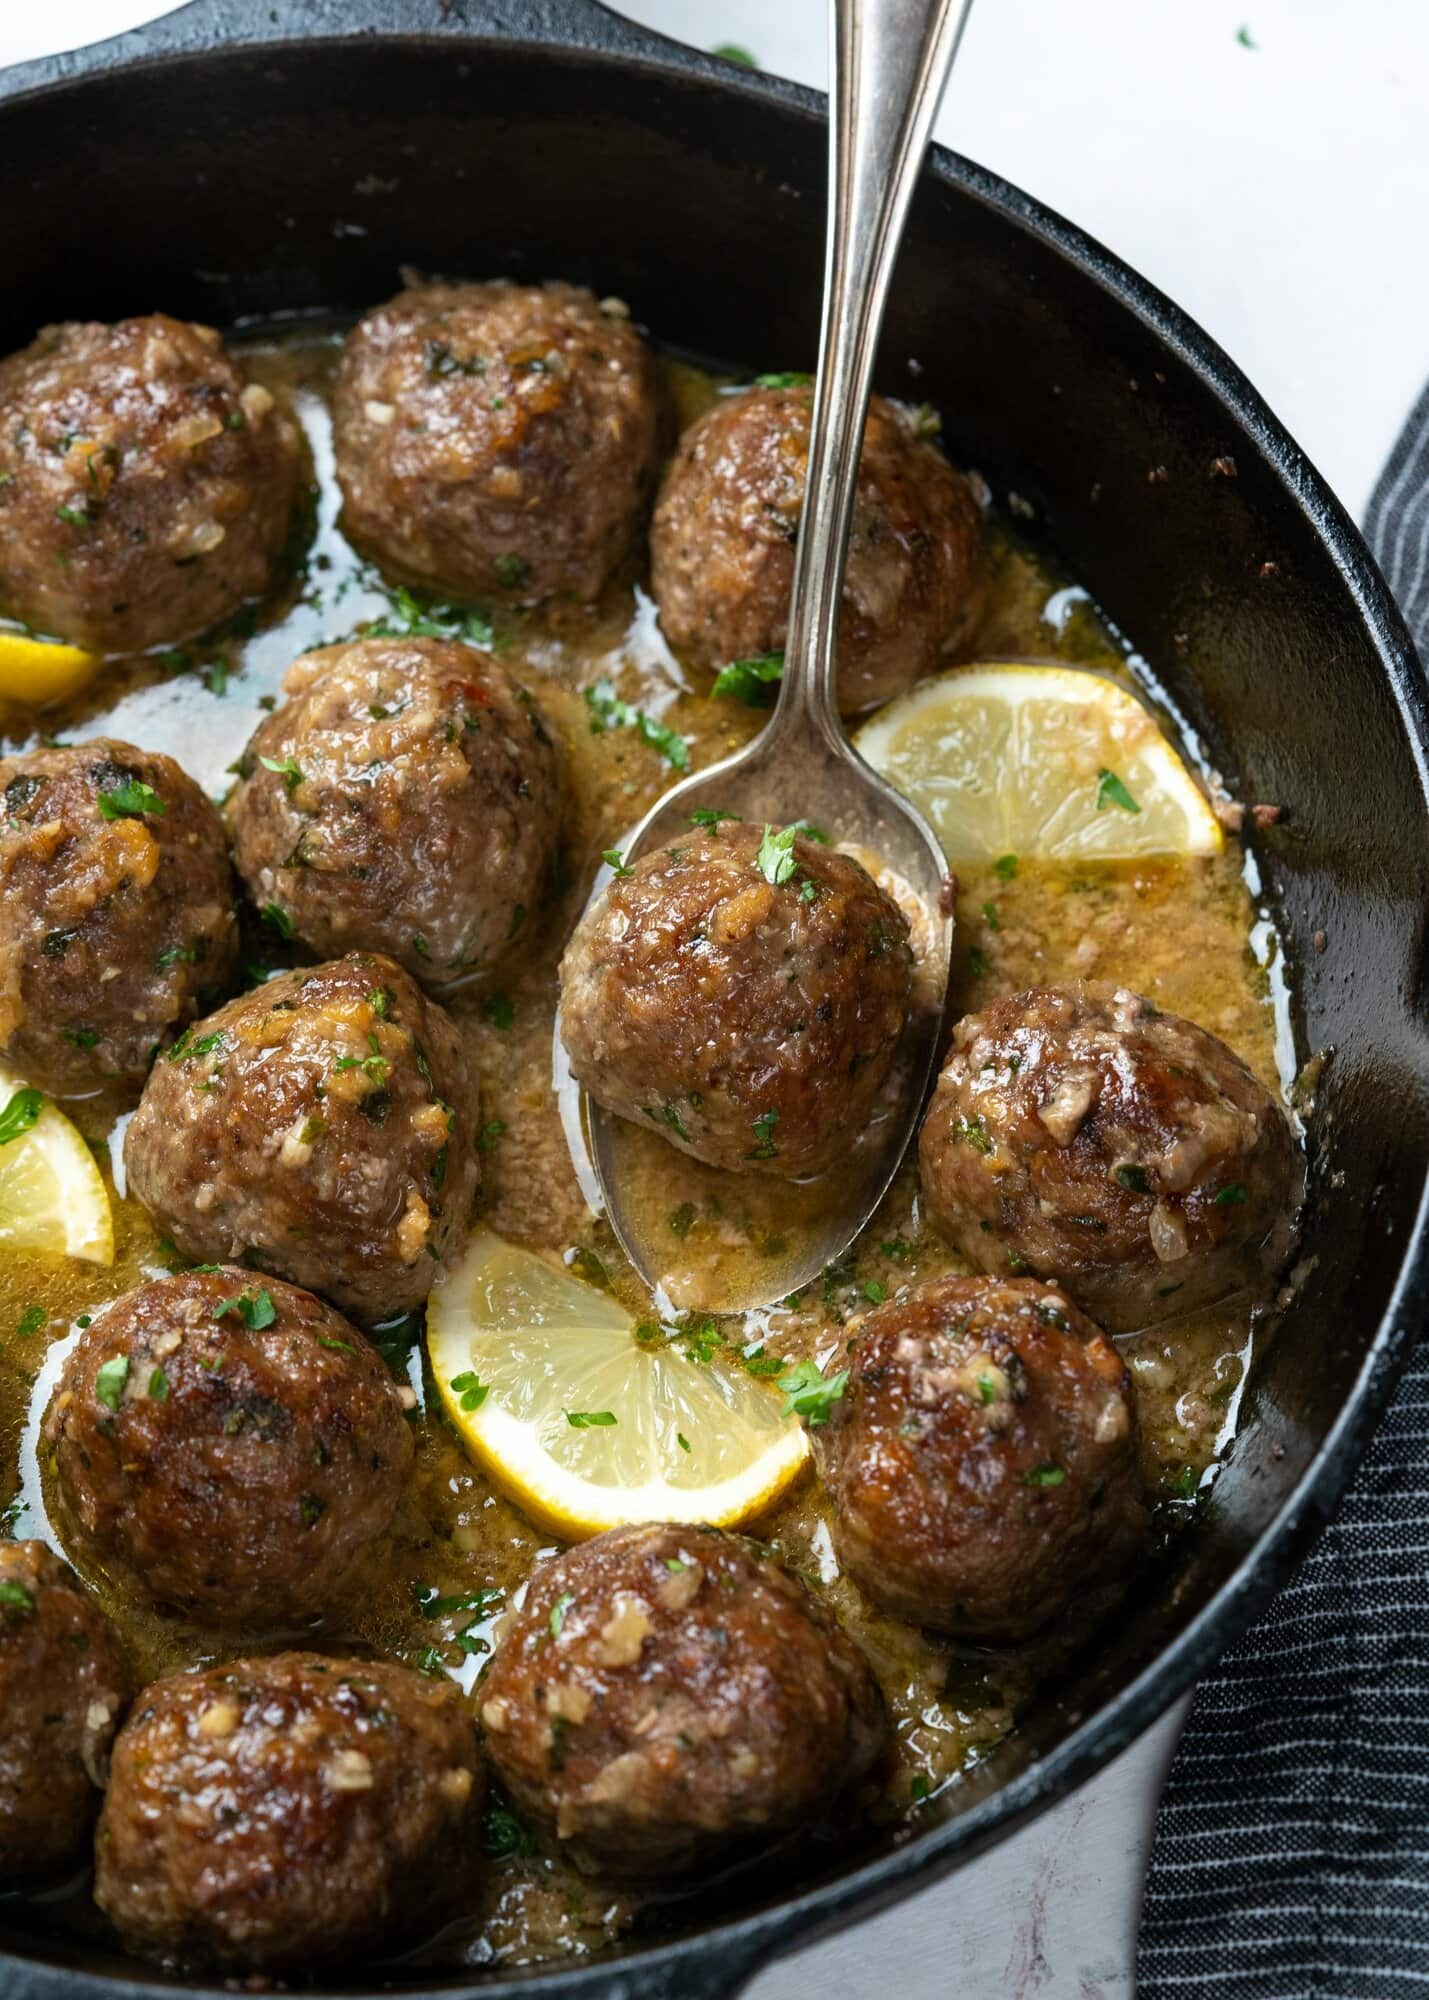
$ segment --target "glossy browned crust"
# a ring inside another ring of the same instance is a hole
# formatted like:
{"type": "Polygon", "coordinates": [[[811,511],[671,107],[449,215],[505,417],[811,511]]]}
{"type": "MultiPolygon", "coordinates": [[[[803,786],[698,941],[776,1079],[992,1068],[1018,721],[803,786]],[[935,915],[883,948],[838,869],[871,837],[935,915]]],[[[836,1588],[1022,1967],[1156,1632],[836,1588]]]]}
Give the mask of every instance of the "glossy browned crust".
{"type": "Polygon", "coordinates": [[[231,1266],[154,1280],[115,1302],[86,1329],[67,1360],[46,1417],[45,1433],[68,1514],[105,1567],[121,1564],[151,1597],[208,1623],[273,1629],[316,1612],[340,1585],[360,1550],[389,1525],[414,1449],[396,1387],[384,1362],[356,1329],[307,1291],[231,1266]],[[128,1363],[121,1383],[112,1383],[115,1363],[128,1363]]]}
{"type": "Polygon", "coordinates": [[[173,1676],[147,1687],[115,1743],[112,1772],[96,1842],[96,1899],[131,1949],[183,1963],[256,1971],[294,1971],[393,1947],[429,1931],[464,1905],[476,1877],[483,1774],[469,1706],[452,1683],[388,1664],[291,1652],[173,1676]]]}
{"type": "Polygon", "coordinates": [[[830,1523],[838,1559],[872,1599],[899,1618],[970,1639],[1011,1643],[1025,1638],[1094,1589],[1129,1577],[1142,1546],[1147,1521],[1138,1466],[1135,1417],[1127,1372],[1112,1346],[1057,1288],[1036,1281],[953,1277],[929,1283],[858,1322],[845,1393],[815,1436],[833,1507],[830,1523]]]}
{"type": "MultiPolygon", "coordinates": [[[[652,586],[666,638],[693,664],[709,668],[783,649],[808,454],[812,388],[752,388],[721,399],[685,432],[658,495],[651,531],[652,586]]],[[[854,510],[838,637],[840,706],[849,713],[885,701],[946,660],[966,641],[982,605],[986,569],[980,514],[966,483],[936,448],[918,436],[911,413],[876,395],[870,404],[854,510]]]]}
{"type": "Polygon", "coordinates": [[[462,596],[533,602],[558,593],[590,599],[626,556],[649,497],[656,452],[655,377],[649,350],[625,318],[603,311],[589,291],[562,283],[528,287],[498,283],[418,285],[368,313],[348,337],[335,389],[334,433],[346,535],[394,574],[462,596]]]}
{"type": "Polygon", "coordinates": [[[757,861],[763,826],[727,821],[642,857],[581,920],[561,964],[561,1030],[573,1071],[592,1096],[616,1114],[649,1125],[681,1149],[722,1168],[794,1176],[825,1169],[868,1122],[887,1076],[907,1012],[912,960],[907,920],[858,862],[802,834],[794,842],[795,873],[781,887],[769,884],[757,861]]]}
{"type": "Polygon", "coordinates": [[[355,948],[386,951],[420,979],[437,984],[489,969],[519,937],[545,891],[560,818],[559,762],[554,738],[534,700],[489,656],[460,642],[425,638],[373,638],[322,649],[298,659],[283,681],[288,701],[260,724],[241,763],[244,775],[230,802],[236,864],[256,905],[281,907],[304,943],[325,957],[355,948]]]}
{"type": "Polygon", "coordinates": [[[1027,1272],[1062,1283],[1083,1309],[1114,1332],[1148,1325],[1263,1278],[1285,1254],[1296,1183],[1294,1145],[1283,1109],[1231,1051],[1207,1031],[1123,989],[1089,983],[1013,994],[960,1021],[920,1137],[920,1167],[930,1219],[939,1232],[978,1268],[994,1273],[1027,1272]]]}
{"type": "Polygon", "coordinates": [[[652,1524],[612,1530],[535,1569],[525,1603],[507,1626],[479,1694],[487,1751],[520,1810],[581,1869],[618,1879],[662,1880],[757,1847],[816,1818],[869,1773],[884,1744],[887,1724],[882,1699],[865,1657],[807,1586],[754,1543],[707,1528],[652,1524]]]}
{"type": "Polygon", "coordinates": [[[110,738],[37,750],[0,760],[0,1038],[5,1061],[35,1085],[60,1095],[87,1093],[105,1087],[137,1092],[158,1046],[232,987],[238,966],[238,937],[233,886],[222,825],[210,801],[172,759],[110,738]],[[106,819],[98,801],[117,786],[135,780],[150,786],[166,810],[106,819]]]}
{"type": "Polygon", "coordinates": [[[422,1303],[445,1259],[463,1243],[477,1179],[477,1093],[455,1025],[391,958],[354,952],[335,962],[281,974],[202,1021],[154,1066],[125,1140],[129,1185],[187,1257],[203,1263],[242,1260],[321,1294],[366,1326],[422,1303]]]}
{"type": "Polygon", "coordinates": [[[288,537],[303,464],[299,433],[288,413],[229,358],[216,331],[156,314],[115,324],[69,323],[46,327],[29,347],[0,361],[0,607],[39,630],[103,652],[140,650],[199,632],[264,592],[288,537]]]}
{"type": "Polygon", "coordinates": [[[40,1541],[0,1543],[0,1882],[11,1883],[32,1878],[76,1859],[98,1809],[112,1739],[128,1687],[128,1673],[116,1633],[69,1569],[40,1541]]]}

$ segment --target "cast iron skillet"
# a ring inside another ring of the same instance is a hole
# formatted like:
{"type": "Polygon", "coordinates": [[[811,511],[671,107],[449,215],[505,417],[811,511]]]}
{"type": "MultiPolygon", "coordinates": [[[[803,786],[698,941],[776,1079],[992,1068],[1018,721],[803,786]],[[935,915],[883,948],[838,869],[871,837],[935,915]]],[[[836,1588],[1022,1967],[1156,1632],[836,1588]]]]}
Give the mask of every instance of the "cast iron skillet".
{"type": "MultiPolygon", "coordinates": [[[[1264,1603],[1337,1498],[1393,1385],[1424,1309],[1429,1097],[1422,939],[1429,860],[1425,695],[1408,636],[1357,531],[1234,366],[1168,302],[1070,225],[968,162],[937,151],[916,202],[883,343],[882,387],[941,407],[956,454],[1033,508],[1034,524],[1146,655],[1240,797],[1286,808],[1257,849],[1268,898],[1288,947],[1302,1048],[1329,1051],[1312,1136],[1308,1275],[1248,1395],[1243,1434],[1195,1529],[1021,1728],[908,1837],[780,1861],[672,1911],[670,1941],[593,1964],[485,1985],[484,1993],[696,2000],[732,1992],[767,1958],[885,1905],[999,1838],[1111,1758],[1183,1691],[1264,1603]]],[[[367,306],[397,289],[399,264],[468,275],[564,276],[625,297],[663,339],[763,369],[810,365],[819,298],[824,144],[818,98],[645,34],[588,0],[202,0],[149,30],[0,76],[0,352],[24,343],[42,320],[164,310],[224,325],[251,314],[367,306]]],[[[13,2000],[120,2000],[179,1986],[15,1901],[0,1911],[0,1982],[13,2000]]],[[[346,1991],[470,1986],[470,1971],[414,1964],[356,1972],[346,1991]]]]}

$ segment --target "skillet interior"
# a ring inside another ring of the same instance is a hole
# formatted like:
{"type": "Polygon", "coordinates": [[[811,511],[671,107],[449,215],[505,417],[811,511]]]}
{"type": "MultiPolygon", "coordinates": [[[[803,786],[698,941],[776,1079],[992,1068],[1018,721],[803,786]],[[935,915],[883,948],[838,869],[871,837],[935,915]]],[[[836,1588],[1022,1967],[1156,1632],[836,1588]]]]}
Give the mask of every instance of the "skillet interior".
{"type": "MultiPolygon", "coordinates": [[[[1116,1751],[1177,1693],[1267,1593],[1339,1489],[1390,1386],[1423,1300],[1416,1222],[1429,1163],[1429,1054],[1423,1037],[1422,939],[1429,855],[1423,699],[1409,642],[1353,529],[1229,364],[1170,308],[1084,239],[974,168],[943,154],[919,192],[885,336],[880,387],[943,408],[955,456],[1032,503],[1034,524],[1145,654],[1238,796],[1286,808],[1257,850],[1291,962],[1301,1046],[1329,1051],[1312,1138],[1308,1278],[1249,1393],[1240,1440],[1197,1526],[1070,1679],[946,1803],[946,1817],[896,1852],[871,1849],[858,1877],[803,1881],[791,1857],[704,1909],[724,1929],[612,1967],[514,1981],[522,1991],[721,1991],[789,1936],[860,1914],[995,1836],[1116,1751]]],[[[762,366],[811,363],[822,255],[823,136],[814,99],[789,87],[741,76],[616,23],[583,0],[525,7],[293,3],[284,10],[205,4],[115,47],[155,61],[124,69],[93,53],[0,78],[0,352],[22,344],[41,320],[165,310],[223,325],[253,313],[358,308],[393,291],[399,264],[476,274],[563,275],[627,297],[666,341],[762,366]],[[379,45],[357,25],[402,25],[379,45]],[[208,46],[241,35],[270,46],[208,46]]],[[[32,1974],[13,1994],[49,1991],[43,1964],[134,1977],[131,1961],[85,1959],[17,1908],[0,1929],[32,1974]]]]}

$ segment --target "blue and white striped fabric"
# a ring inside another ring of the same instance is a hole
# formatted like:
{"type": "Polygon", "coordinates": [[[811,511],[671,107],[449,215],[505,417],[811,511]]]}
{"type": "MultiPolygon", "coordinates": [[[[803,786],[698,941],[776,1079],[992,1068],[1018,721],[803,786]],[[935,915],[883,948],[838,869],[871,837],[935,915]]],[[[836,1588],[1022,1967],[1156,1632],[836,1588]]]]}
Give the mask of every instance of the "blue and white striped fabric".
{"type": "MultiPolygon", "coordinates": [[[[1142,2000],[1400,2000],[1429,1997],[1429,1349],[1421,1347],[1336,1519],[1258,1626],[1227,1654],[1199,1689],[1159,1810],[1142,1915],[1136,1992],[1142,2000]]],[[[1366,517],[1367,536],[1425,659],[1429,659],[1429,396],[1426,389],[1380,480],[1366,517]]]]}

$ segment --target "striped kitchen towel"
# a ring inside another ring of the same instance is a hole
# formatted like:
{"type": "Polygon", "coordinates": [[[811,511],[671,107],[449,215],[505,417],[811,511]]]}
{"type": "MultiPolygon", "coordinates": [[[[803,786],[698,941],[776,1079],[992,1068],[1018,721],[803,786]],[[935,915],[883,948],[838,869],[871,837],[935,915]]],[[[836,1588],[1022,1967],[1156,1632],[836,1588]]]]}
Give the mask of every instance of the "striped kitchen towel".
{"type": "MultiPolygon", "coordinates": [[[[1137,2000],[1409,2000],[1429,1997],[1429,1342],[1421,1346],[1334,1522],[1258,1625],[1226,1654],[1198,1690],[1158,1813],[1141,1921],[1137,2000]]],[[[1366,534],[1425,660],[1429,660],[1429,395],[1426,389],[1379,482],[1366,517],[1366,534]]]]}

